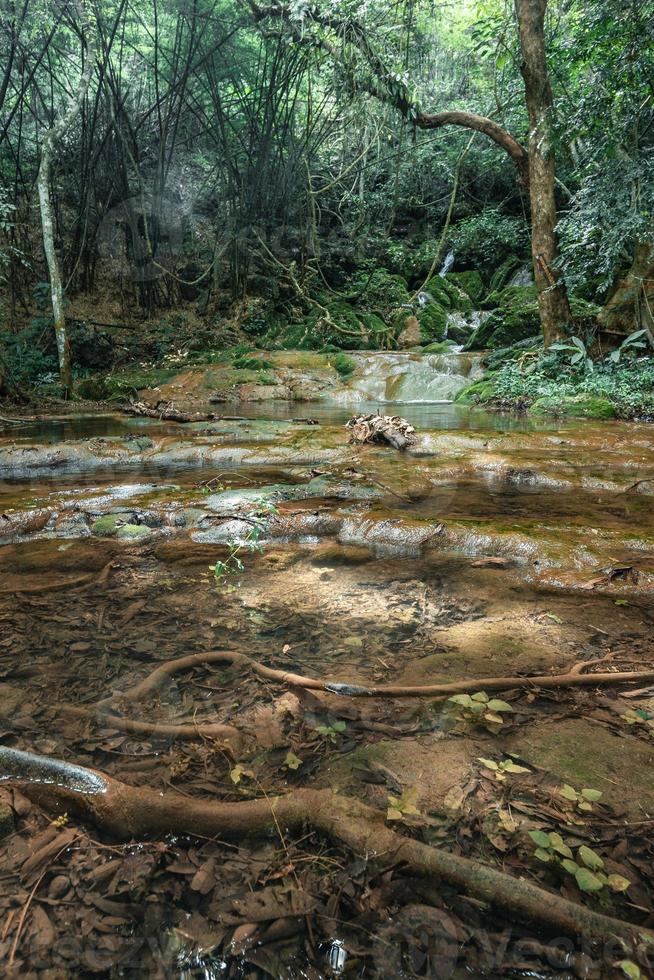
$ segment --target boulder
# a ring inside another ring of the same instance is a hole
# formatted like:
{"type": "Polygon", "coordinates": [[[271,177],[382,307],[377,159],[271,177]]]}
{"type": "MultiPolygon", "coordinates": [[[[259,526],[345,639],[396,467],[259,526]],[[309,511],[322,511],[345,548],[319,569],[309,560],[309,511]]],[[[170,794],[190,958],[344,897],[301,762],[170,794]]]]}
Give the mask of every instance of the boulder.
{"type": "Polygon", "coordinates": [[[251,402],[260,402],[272,400],[286,400],[290,401],[293,397],[290,388],[284,385],[273,384],[275,385],[251,383],[247,383],[239,386],[238,391],[238,397],[240,401],[251,402]]]}
{"type": "Polygon", "coordinates": [[[421,330],[419,321],[415,316],[411,315],[406,318],[404,325],[397,339],[399,349],[409,349],[418,346],[421,341],[421,330]]]}

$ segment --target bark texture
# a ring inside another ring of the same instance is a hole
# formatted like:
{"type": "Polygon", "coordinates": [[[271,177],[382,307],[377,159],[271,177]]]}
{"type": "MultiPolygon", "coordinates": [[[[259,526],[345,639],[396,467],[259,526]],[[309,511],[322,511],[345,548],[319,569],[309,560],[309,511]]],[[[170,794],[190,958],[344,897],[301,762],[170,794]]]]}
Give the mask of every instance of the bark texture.
{"type": "Polygon", "coordinates": [[[177,793],[130,786],[100,772],[0,746],[0,779],[12,781],[23,793],[52,813],[74,813],[120,839],[141,838],[152,835],[185,834],[242,840],[250,836],[297,832],[308,826],[339,841],[371,862],[381,859],[385,865],[404,864],[416,874],[436,877],[476,900],[487,903],[529,923],[540,925],[557,934],[607,940],[617,936],[629,943],[637,943],[646,932],[642,927],[595,912],[529,882],[478,862],[407,838],[386,826],[384,814],[356,800],[328,790],[297,789],[287,795],[240,802],[200,801],[177,793]]]}
{"type": "Polygon", "coordinates": [[[633,262],[627,274],[617,281],[599,317],[601,326],[608,331],[627,334],[640,329],[645,329],[652,345],[654,346],[654,246],[650,243],[638,243],[635,249],[633,262]]]}
{"type": "Polygon", "coordinates": [[[77,90],[71,97],[65,111],[46,132],[42,139],[40,162],[37,181],[45,256],[48,268],[55,335],[56,340],[61,384],[66,395],[71,392],[73,386],[69,343],[66,328],[62,279],[55,241],[53,206],[50,187],[52,165],[56,157],[57,144],[79,115],[92,75],[95,59],[95,46],[92,32],[84,6],[80,1],[73,4],[76,13],[85,50],[85,64],[77,90]]]}
{"type": "Polygon", "coordinates": [[[548,0],[515,0],[522,56],[521,72],[523,76],[529,123],[528,155],[529,163],[529,182],[532,232],[531,236],[534,276],[538,291],[539,310],[545,346],[562,337],[571,316],[566,289],[556,270],[558,243],[556,232],[557,214],[555,191],[555,158],[551,137],[552,93],[546,57],[544,22],[548,0]]]}

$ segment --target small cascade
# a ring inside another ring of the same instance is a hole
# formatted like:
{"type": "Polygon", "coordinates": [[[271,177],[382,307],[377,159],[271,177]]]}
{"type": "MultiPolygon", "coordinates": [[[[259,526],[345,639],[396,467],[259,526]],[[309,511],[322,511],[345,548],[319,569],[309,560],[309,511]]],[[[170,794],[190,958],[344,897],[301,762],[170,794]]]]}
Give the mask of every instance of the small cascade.
{"type": "Polygon", "coordinates": [[[459,390],[482,375],[481,355],[455,352],[441,354],[385,353],[355,354],[351,355],[358,363],[358,367],[349,383],[329,393],[329,400],[344,405],[356,404],[362,402],[399,403],[432,403],[451,402],[459,390]]]}
{"type": "Polygon", "coordinates": [[[452,269],[455,259],[454,252],[450,250],[447,254],[445,258],[442,266],[439,272],[439,276],[442,278],[446,276],[448,272],[452,269]]]}

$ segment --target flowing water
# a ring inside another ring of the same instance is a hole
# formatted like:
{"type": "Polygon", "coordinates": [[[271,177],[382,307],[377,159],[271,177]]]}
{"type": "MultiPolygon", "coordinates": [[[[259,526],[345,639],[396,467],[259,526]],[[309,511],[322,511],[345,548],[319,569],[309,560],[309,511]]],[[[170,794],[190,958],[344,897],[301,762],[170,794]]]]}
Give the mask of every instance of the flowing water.
{"type": "MultiPolygon", "coordinates": [[[[210,738],[184,739],[112,728],[98,702],[132,686],[164,661],[208,650],[232,649],[274,667],[349,684],[421,684],[454,679],[566,671],[573,662],[612,654],[619,666],[651,665],[654,568],[654,430],[642,424],[537,422],[439,403],[480,369],[474,356],[436,355],[417,363],[408,355],[357,355],[360,371],[331,401],[238,407],[247,419],[180,425],[105,415],[46,419],[3,433],[0,450],[0,721],[3,745],[108,772],[129,783],[228,801],[292,790],[296,786],[332,787],[385,810],[390,796],[413,790],[430,839],[493,862],[502,836],[470,838],[461,807],[477,780],[478,757],[512,752],[529,767],[575,786],[601,785],[604,801],[635,820],[654,811],[648,741],[618,736],[619,711],[604,729],[590,718],[592,702],[525,702],[504,735],[455,736],[446,714],[428,703],[325,696],[304,698],[237,670],[214,667],[177,675],[159,696],[121,708],[132,721],[160,724],[216,722],[237,726],[244,742],[234,756],[210,738]],[[388,410],[389,402],[418,429],[418,443],[404,455],[382,446],[349,447],[343,427],[351,408],[388,410]],[[218,582],[209,566],[223,560],[234,572],[218,582]],[[406,403],[407,364],[411,364],[411,399],[406,403]]],[[[390,857],[387,884],[318,837],[297,842],[281,831],[284,840],[239,845],[176,839],[129,846],[81,835],[75,849],[51,858],[37,893],[43,900],[17,955],[25,976],[38,963],[60,975],[251,977],[319,977],[329,975],[328,958],[344,959],[351,976],[402,977],[385,953],[435,899],[425,886],[395,878],[390,857]],[[309,903],[295,916],[283,889],[309,903]],[[252,894],[263,892],[271,913],[252,907],[252,894]]],[[[6,917],[35,883],[20,870],[29,846],[21,830],[1,851],[7,870],[0,894],[6,917]]],[[[454,976],[507,974],[480,966],[472,938],[454,976]]],[[[490,788],[489,814],[499,812],[502,783],[490,788]]],[[[466,922],[470,912],[453,896],[448,911],[466,922]]],[[[32,813],[30,833],[47,832],[32,813]]]]}

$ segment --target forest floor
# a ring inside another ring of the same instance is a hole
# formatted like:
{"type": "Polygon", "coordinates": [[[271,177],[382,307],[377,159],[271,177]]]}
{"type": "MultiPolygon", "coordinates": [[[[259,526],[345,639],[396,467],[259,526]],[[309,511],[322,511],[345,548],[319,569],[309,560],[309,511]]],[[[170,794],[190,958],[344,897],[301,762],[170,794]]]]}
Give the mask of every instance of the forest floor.
{"type": "MultiPolygon", "coordinates": [[[[402,406],[420,434],[408,452],[346,444],[347,407],[250,405],[248,419],[182,424],[105,414],[40,421],[4,432],[0,446],[0,620],[0,726],[3,744],[92,767],[131,784],[203,798],[240,801],[315,786],[356,798],[384,814],[403,833],[539,884],[555,894],[645,927],[652,925],[654,785],[654,685],[545,688],[524,681],[500,693],[499,721],[481,719],[463,705],[432,698],[358,698],[276,684],[238,666],[206,666],[176,675],[162,692],[122,709],[131,722],[196,727],[182,738],[112,727],[97,702],[127,689],[165,661],[206,650],[231,650],[285,671],[357,685],[420,685],[464,679],[558,674],[583,661],[591,672],[654,668],[654,429],[622,422],[538,422],[450,406],[402,406]],[[629,887],[586,892],[554,852],[542,861],[543,835],[560,834],[580,865],[585,847],[629,887]],[[235,741],[201,733],[203,722],[237,729],[235,741]],[[210,568],[219,560],[235,571],[219,580],[210,568]]],[[[124,843],[68,814],[55,820],[10,784],[0,791],[1,953],[16,976],[319,977],[334,975],[343,943],[343,976],[623,977],[620,949],[556,941],[534,923],[519,922],[432,878],[417,878],[389,855],[375,861],[314,832],[235,842],[178,836],[124,843]]]]}

